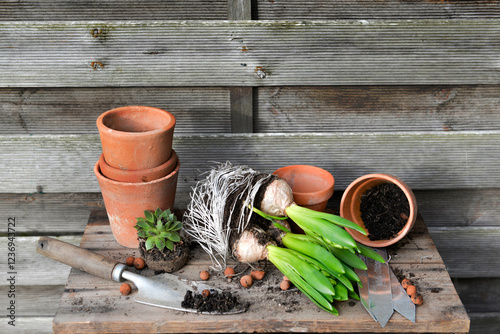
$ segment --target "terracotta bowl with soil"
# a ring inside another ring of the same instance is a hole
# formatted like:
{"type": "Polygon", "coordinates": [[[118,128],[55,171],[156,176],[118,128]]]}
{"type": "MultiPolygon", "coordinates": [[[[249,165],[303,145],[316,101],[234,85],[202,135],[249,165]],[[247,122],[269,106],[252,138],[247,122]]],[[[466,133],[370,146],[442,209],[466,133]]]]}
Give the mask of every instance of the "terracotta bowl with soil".
{"type": "Polygon", "coordinates": [[[139,238],[139,248],[141,255],[145,260],[147,267],[155,271],[163,271],[168,273],[176,271],[182,268],[187,262],[189,255],[189,245],[184,238],[179,242],[174,244],[174,248],[172,252],[168,248],[164,248],[161,252],[158,248],[153,248],[147,251],[145,245],[146,239],[142,238],[139,238]]]}
{"type": "Polygon", "coordinates": [[[371,247],[386,247],[399,241],[411,230],[416,220],[418,211],[415,196],[410,188],[403,181],[396,177],[388,174],[368,174],[357,179],[349,185],[342,196],[340,208],[340,216],[352,221],[360,226],[367,232],[366,236],[356,231],[346,228],[356,241],[371,247]]]}

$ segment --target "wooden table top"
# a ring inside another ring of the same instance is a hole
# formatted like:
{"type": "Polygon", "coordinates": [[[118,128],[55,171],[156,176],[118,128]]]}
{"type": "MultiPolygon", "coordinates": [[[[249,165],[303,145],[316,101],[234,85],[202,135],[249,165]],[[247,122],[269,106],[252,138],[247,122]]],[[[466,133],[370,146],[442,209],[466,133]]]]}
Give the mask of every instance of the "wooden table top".
{"type": "MultiPolygon", "coordinates": [[[[412,231],[396,245],[389,247],[390,265],[397,276],[410,278],[424,298],[424,304],[416,308],[416,323],[411,322],[396,312],[384,328],[374,321],[359,302],[352,299],[334,304],[341,315],[335,316],[321,310],[295,288],[284,292],[278,288],[283,276],[269,263],[262,263],[266,270],[266,277],[248,289],[240,287],[238,278],[228,282],[221,273],[211,272],[209,284],[229,290],[243,302],[249,302],[249,307],[245,313],[233,315],[204,315],[148,306],[134,302],[134,292],[128,296],[121,295],[119,291],[120,284],[93,276],[75,269],[71,271],[53,323],[54,333],[101,333],[106,332],[129,333],[194,333],[269,332],[383,332],[423,333],[428,332],[453,333],[465,333],[469,331],[469,318],[459,298],[441,258],[420,216],[412,231]]],[[[105,210],[95,210],[91,215],[80,246],[124,263],[127,256],[140,256],[138,250],[121,247],[114,241],[105,210]]],[[[186,266],[174,274],[192,280],[199,280],[199,272],[210,268],[211,263],[208,256],[199,248],[195,248],[186,266]]],[[[247,264],[237,264],[236,273],[246,273],[251,270],[247,264]]],[[[141,274],[147,276],[155,275],[150,269],[144,269],[141,274]]]]}

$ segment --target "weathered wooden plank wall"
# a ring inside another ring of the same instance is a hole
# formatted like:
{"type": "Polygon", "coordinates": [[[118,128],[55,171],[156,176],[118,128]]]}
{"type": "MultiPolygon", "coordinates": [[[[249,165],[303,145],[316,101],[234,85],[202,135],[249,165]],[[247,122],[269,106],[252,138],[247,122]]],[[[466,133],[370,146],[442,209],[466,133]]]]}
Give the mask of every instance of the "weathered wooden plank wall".
{"type": "MultiPolygon", "coordinates": [[[[176,207],[184,207],[198,174],[212,165],[210,161],[234,160],[268,172],[290,163],[312,163],[330,170],[336,178],[336,202],[349,182],[362,174],[383,171],[402,177],[415,190],[421,212],[472,319],[472,333],[496,333],[500,327],[500,299],[496,290],[500,279],[499,209],[500,125],[500,1],[287,0],[91,1],[4,1],[0,3],[0,213],[0,249],[6,249],[7,217],[16,217],[20,265],[18,293],[20,309],[17,333],[50,332],[51,319],[69,269],[37,256],[33,246],[39,235],[54,235],[77,244],[92,208],[104,206],[91,169],[101,150],[94,121],[101,112],[123,105],[150,105],[170,110],[177,119],[174,144],[182,163],[176,207]],[[34,266],[41,266],[50,272],[34,279],[30,270],[34,266]]],[[[8,290],[4,271],[0,275],[0,293],[3,297],[8,290]]],[[[2,320],[0,332],[11,330],[2,320]]],[[[0,258],[2,269],[6,256],[0,258]]]]}
{"type": "Polygon", "coordinates": [[[105,86],[242,86],[313,85],[354,85],[465,84],[496,84],[500,79],[498,68],[500,57],[496,51],[500,38],[500,23],[495,20],[416,20],[412,21],[376,20],[334,20],[330,21],[155,21],[87,22],[83,21],[35,22],[0,22],[0,37],[4,45],[4,57],[0,67],[0,85],[6,87],[82,87],[105,86]],[[19,76],[18,67],[24,68],[23,75],[19,76]]]}

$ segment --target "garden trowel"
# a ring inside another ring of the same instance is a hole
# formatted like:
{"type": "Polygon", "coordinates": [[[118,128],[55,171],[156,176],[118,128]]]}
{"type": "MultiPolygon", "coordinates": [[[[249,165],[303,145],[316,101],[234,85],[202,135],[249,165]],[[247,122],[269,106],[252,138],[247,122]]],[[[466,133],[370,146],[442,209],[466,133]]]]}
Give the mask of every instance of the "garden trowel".
{"type": "Polygon", "coordinates": [[[375,321],[378,321],[383,328],[386,325],[395,310],[412,322],[415,322],[415,306],[408,296],[389,266],[387,262],[387,254],[385,249],[374,249],[387,263],[381,263],[369,258],[362,258],[367,266],[367,270],[355,270],[359,277],[361,285],[358,285],[359,288],[360,298],[362,304],[375,321]]]}
{"type": "Polygon", "coordinates": [[[52,259],[71,266],[72,267],[103,278],[121,282],[124,280],[128,280],[134,283],[138,290],[135,301],[143,304],[182,311],[206,314],[234,314],[246,311],[246,306],[236,307],[226,312],[198,312],[196,309],[186,308],[181,305],[187,292],[200,293],[206,289],[213,293],[219,293],[223,291],[201,282],[188,281],[171,274],[165,274],[157,275],[151,278],[140,275],[127,270],[127,266],[105,257],[101,255],[59,240],[48,237],[41,237],[38,242],[37,247],[37,252],[52,259]]]}

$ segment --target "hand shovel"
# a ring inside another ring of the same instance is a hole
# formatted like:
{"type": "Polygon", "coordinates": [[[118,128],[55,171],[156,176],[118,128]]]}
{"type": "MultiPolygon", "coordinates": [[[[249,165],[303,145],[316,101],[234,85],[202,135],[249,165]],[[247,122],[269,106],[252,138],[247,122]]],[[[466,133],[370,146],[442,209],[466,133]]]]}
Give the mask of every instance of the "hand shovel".
{"type": "Polygon", "coordinates": [[[56,261],[69,265],[74,268],[78,269],[102,278],[109,279],[119,282],[126,280],[132,281],[138,289],[135,301],[143,304],[182,311],[206,314],[234,314],[243,312],[247,309],[244,307],[238,307],[226,312],[199,312],[195,309],[186,308],[181,306],[181,304],[187,291],[190,290],[194,293],[201,293],[202,290],[207,289],[213,293],[214,291],[221,292],[223,291],[200,282],[188,281],[171,274],[165,274],[157,275],[152,278],[145,277],[126,270],[127,266],[105,257],[101,255],[56,239],[45,237],[41,237],[38,242],[37,248],[37,252],[56,261]]]}

